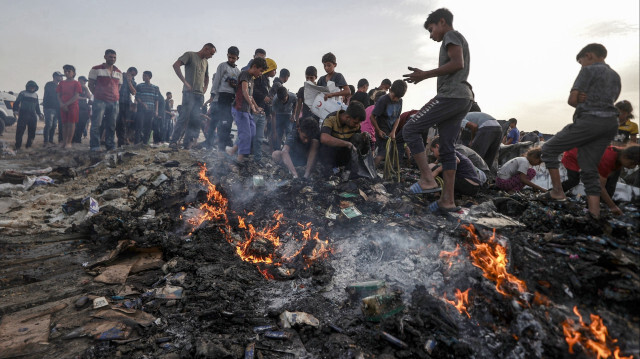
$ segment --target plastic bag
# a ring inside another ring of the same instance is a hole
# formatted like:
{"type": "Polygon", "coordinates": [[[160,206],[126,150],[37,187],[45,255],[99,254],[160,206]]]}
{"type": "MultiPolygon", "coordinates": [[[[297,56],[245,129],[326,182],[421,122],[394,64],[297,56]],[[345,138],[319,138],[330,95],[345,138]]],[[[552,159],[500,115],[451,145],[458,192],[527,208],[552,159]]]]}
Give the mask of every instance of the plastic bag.
{"type": "Polygon", "coordinates": [[[351,179],[358,178],[362,178],[375,179],[377,175],[374,159],[372,152],[370,151],[366,154],[364,156],[360,156],[356,151],[352,151],[349,166],[351,179]]]}

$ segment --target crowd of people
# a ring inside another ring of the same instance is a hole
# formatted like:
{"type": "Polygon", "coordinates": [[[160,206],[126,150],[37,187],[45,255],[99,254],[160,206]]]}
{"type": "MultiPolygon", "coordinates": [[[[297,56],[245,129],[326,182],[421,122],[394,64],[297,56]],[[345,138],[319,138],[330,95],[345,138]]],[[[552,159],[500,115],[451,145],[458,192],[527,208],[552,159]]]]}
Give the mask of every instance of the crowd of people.
{"type": "Polygon", "coordinates": [[[601,198],[614,213],[620,213],[606,188],[607,178],[619,176],[621,167],[632,168],[638,165],[639,157],[637,142],[638,126],[633,122],[632,105],[627,101],[616,102],[621,90],[620,76],[605,63],[607,49],[599,44],[588,44],[575,58],[582,67],[571,89],[568,103],[576,109],[572,123],[547,141],[538,131],[526,133],[517,130],[517,119],[510,118],[505,128],[492,116],[480,110],[468,79],[470,60],[469,46],[464,36],[453,28],[453,13],[443,8],[430,13],[424,25],[433,40],[441,43],[438,66],[427,72],[411,66],[403,80],[384,79],[378,87],[370,90],[368,79],[360,79],[355,86],[349,85],[344,75],[336,71],[337,57],[330,52],[321,57],[324,73],[319,77],[317,67],[308,66],[305,71],[305,83],[325,87],[324,100],[339,103],[340,109],[321,118],[305,100],[305,85],[295,93],[286,88],[291,73],[283,67],[276,78],[278,66],[260,47],[245,67],[238,68],[240,50],[233,45],[227,49],[227,61],[218,64],[214,76],[209,75],[208,61],[218,50],[209,42],[198,51],[187,51],[174,62],[173,70],[182,83],[182,103],[174,116],[171,92],[163,97],[158,87],[151,83],[152,71],[143,71],[141,84],[136,83],[137,69],[131,66],[124,74],[115,66],[116,51],[105,50],[105,62],[92,68],[87,79],[82,75],[75,81],[76,69],[70,65],[63,66],[65,80],[60,72],[53,72],[53,80],[45,85],[42,114],[38,105],[37,84],[30,80],[14,104],[17,117],[16,149],[20,149],[24,132],[28,128],[26,147],[32,146],[38,116],[45,121],[44,146],[53,146],[55,130],[58,125],[58,143],[65,149],[82,140],[89,128],[90,151],[110,150],[128,144],[148,144],[153,133],[153,143],[168,142],[171,148],[193,148],[202,131],[206,140],[201,145],[233,159],[240,165],[250,159],[259,163],[268,145],[273,160],[285,166],[293,177],[313,175],[317,162],[330,172],[349,165],[355,157],[370,154],[376,167],[389,160],[389,153],[397,153],[403,163],[413,162],[420,171],[420,179],[407,188],[414,194],[441,193],[440,198],[429,205],[431,212],[440,214],[458,210],[454,200],[456,194],[473,195],[491,178],[499,189],[512,192],[521,190],[526,186],[544,193],[540,198],[549,201],[563,201],[567,190],[575,185],[578,178],[584,182],[590,216],[599,219],[601,198]],[[418,110],[403,111],[403,99],[408,85],[437,77],[437,95],[418,110]],[[501,145],[514,145],[523,140],[537,144],[522,157],[514,158],[498,168],[497,157],[501,145]],[[549,191],[533,183],[534,165],[546,164],[553,186],[549,191]],[[562,153],[570,178],[563,184],[558,170],[562,153]],[[437,137],[426,137],[431,128],[437,128],[437,137]],[[238,131],[234,140],[231,135],[233,123],[238,131]],[[211,96],[204,102],[208,89],[211,96]]]}

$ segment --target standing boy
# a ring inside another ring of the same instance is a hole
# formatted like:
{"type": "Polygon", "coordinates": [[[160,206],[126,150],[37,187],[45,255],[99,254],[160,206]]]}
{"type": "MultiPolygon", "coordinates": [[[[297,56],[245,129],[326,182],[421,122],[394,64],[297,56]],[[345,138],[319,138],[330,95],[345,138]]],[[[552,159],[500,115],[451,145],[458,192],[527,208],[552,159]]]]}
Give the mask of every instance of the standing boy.
{"type": "Polygon", "coordinates": [[[86,136],[85,130],[89,120],[90,116],[90,109],[91,93],[87,87],[88,79],[84,76],[79,76],[78,81],[80,84],[82,89],[82,93],[79,98],[78,102],[79,108],[79,117],[78,122],[75,129],[74,136],[72,142],[75,143],[81,143],[82,141],[83,133],[86,136]]]}
{"type": "Polygon", "coordinates": [[[25,87],[25,90],[20,92],[13,105],[13,111],[14,115],[17,119],[17,124],[15,142],[15,147],[16,151],[20,149],[22,142],[22,138],[26,128],[28,130],[26,148],[31,147],[35,135],[37,123],[37,115],[42,120],[44,120],[44,116],[40,110],[38,97],[37,94],[38,86],[35,81],[28,81],[25,87]]]}
{"type": "Polygon", "coordinates": [[[275,115],[271,123],[273,149],[277,150],[281,149],[283,136],[286,137],[290,131],[292,122],[295,122],[292,113],[297,101],[296,95],[288,91],[284,86],[280,86],[277,91],[277,93],[273,100],[272,109],[275,115]]]}
{"type": "MultiPolygon", "coordinates": [[[[214,95],[214,101],[217,101],[217,108],[213,114],[212,122],[217,124],[218,149],[223,152],[229,140],[233,119],[231,112],[231,108],[234,101],[238,83],[238,77],[241,72],[236,63],[239,58],[239,49],[235,46],[228,47],[227,57],[227,61],[218,65],[212,86],[212,95],[214,95]]],[[[213,132],[216,126],[211,126],[209,130],[209,139],[213,145],[213,132]]]]}
{"type": "Polygon", "coordinates": [[[473,100],[473,94],[467,80],[469,74],[470,58],[468,43],[464,37],[452,27],[453,15],[447,8],[442,8],[430,13],[424,25],[425,29],[430,32],[430,38],[437,42],[442,42],[439,57],[439,67],[433,70],[425,71],[412,67],[408,69],[413,73],[404,75],[407,81],[416,84],[425,79],[437,77],[437,95],[409,120],[403,129],[403,136],[420,171],[420,179],[409,188],[414,193],[435,193],[441,191],[429,167],[422,134],[428,131],[432,126],[437,125],[440,137],[440,159],[442,164],[444,184],[443,194],[439,200],[432,203],[429,208],[434,214],[455,210],[454,189],[456,167],[455,140],[459,132],[461,122],[471,107],[473,100]]]}
{"type": "Polygon", "coordinates": [[[271,115],[272,96],[269,95],[271,86],[270,83],[270,78],[275,77],[277,66],[276,62],[270,58],[266,58],[267,69],[263,71],[262,75],[255,78],[254,81],[253,95],[254,101],[258,108],[263,109],[253,115],[253,119],[255,126],[255,135],[252,140],[252,149],[253,159],[258,162],[260,162],[262,158],[262,141],[264,137],[266,122],[271,115]]]}
{"type": "Polygon", "coordinates": [[[150,83],[152,76],[152,71],[143,71],[143,83],[136,85],[136,92],[137,115],[136,128],[136,137],[135,144],[139,143],[148,144],[153,124],[154,118],[158,115],[159,107],[159,98],[161,95],[158,87],[150,83]]]}
{"type": "Polygon", "coordinates": [[[79,107],[78,100],[82,92],[82,87],[79,82],[74,79],[76,74],[75,67],[71,65],[64,65],[63,68],[65,75],[68,78],[64,81],[61,81],[56,89],[58,100],[60,104],[61,128],[59,129],[63,134],[63,142],[61,143],[61,147],[66,148],[70,148],[76,125],[79,119],[79,107]]]}
{"type": "MultiPolygon", "coordinates": [[[[314,118],[319,123],[319,118],[312,113],[308,105],[304,104],[304,84],[296,94],[297,98],[297,102],[293,117],[297,123],[299,118],[305,118],[310,117],[314,118]]],[[[315,85],[317,78],[317,69],[313,66],[308,66],[305,71],[305,81],[311,83],[315,85]]]]}
{"type": "Polygon", "coordinates": [[[351,97],[351,101],[357,101],[361,103],[362,103],[365,108],[365,109],[369,106],[371,101],[370,100],[368,94],[367,96],[367,92],[369,85],[369,83],[367,79],[363,78],[358,81],[357,86],[357,90],[353,96],[351,97]]]}
{"type": "MultiPolygon", "coordinates": [[[[43,133],[44,137],[44,145],[45,147],[53,145],[53,140],[56,128],[59,124],[60,120],[60,104],[57,98],[56,91],[58,84],[63,78],[63,73],[56,71],[52,74],[53,80],[46,83],[44,88],[43,105],[45,121],[45,125],[43,133]]],[[[60,142],[61,135],[59,137],[59,144],[60,142]]]]}
{"type": "Polygon", "coordinates": [[[341,96],[350,96],[351,92],[345,79],[341,73],[335,72],[335,68],[337,64],[336,56],[330,52],[322,56],[321,60],[324,68],[327,74],[319,79],[317,84],[320,86],[329,86],[332,84],[341,91],[325,94],[324,98],[325,102],[329,98],[335,97],[338,102],[341,96]]]}
{"type": "Polygon", "coordinates": [[[542,159],[549,171],[553,187],[547,194],[546,200],[564,201],[566,199],[562,187],[558,158],[560,154],[575,147],[578,149],[577,161],[581,170],[580,175],[585,187],[588,209],[591,216],[597,220],[600,216],[600,193],[601,187],[599,181],[598,164],[606,148],[616,135],[618,126],[618,111],[614,105],[621,91],[621,83],[619,75],[604,62],[607,55],[607,50],[603,45],[594,43],[586,46],[577,54],[576,59],[582,67],[572,87],[568,101],[569,105],[576,108],[573,118],[573,123],[566,126],[551,139],[542,146],[542,159]]]}
{"type": "MultiPolygon", "coordinates": [[[[381,97],[376,103],[370,118],[372,124],[375,130],[377,150],[377,155],[375,158],[375,164],[378,165],[386,155],[386,147],[389,137],[395,142],[397,128],[399,123],[398,119],[402,111],[402,98],[406,92],[407,88],[407,84],[401,80],[396,80],[393,83],[388,94],[381,97]]],[[[404,143],[398,150],[399,153],[403,153],[404,143]]]]}
{"type": "Polygon", "coordinates": [[[240,73],[237,86],[235,104],[231,111],[237,127],[238,135],[237,141],[230,153],[237,152],[237,161],[242,163],[251,152],[252,140],[255,135],[256,126],[251,114],[264,114],[263,109],[257,106],[253,96],[254,78],[261,76],[263,71],[267,70],[267,65],[266,60],[260,57],[256,57],[252,62],[249,69],[240,73]]]}
{"type": "Polygon", "coordinates": [[[135,77],[138,74],[138,70],[134,67],[129,67],[123,77],[123,83],[120,88],[119,97],[119,110],[116,122],[116,134],[118,147],[131,144],[135,141],[136,122],[133,103],[131,97],[136,95],[136,86],[135,77]]]}

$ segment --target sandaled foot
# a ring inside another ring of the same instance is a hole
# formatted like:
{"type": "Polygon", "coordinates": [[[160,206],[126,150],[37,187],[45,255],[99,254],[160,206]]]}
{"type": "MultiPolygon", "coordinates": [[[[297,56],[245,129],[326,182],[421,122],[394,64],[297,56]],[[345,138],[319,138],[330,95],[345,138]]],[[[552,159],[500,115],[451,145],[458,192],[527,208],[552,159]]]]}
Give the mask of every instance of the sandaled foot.
{"type": "Polygon", "coordinates": [[[543,202],[565,202],[567,201],[566,197],[560,198],[556,198],[552,197],[550,191],[549,191],[537,196],[536,195],[536,200],[543,202]]]}
{"type": "Polygon", "coordinates": [[[441,192],[442,189],[439,186],[431,188],[425,189],[420,186],[419,182],[417,182],[412,185],[408,189],[411,193],[416,194],[428,194],[441,192]]]}
{"type": "Polygon", "coordinates": [[[448,208],[446,207],[441,207],[438,201],[433,201],[428,207],[429,211],[433,214],[438,215],[446,215],[460,211],[461,208],[457,206],[448,208]]]}

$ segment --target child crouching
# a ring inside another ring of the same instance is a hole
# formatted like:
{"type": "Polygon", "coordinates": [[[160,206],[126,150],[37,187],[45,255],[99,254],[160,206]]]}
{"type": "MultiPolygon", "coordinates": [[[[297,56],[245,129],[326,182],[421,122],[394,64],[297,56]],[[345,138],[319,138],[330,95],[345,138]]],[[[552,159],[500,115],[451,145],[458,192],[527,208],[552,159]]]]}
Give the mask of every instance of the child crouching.
{"type": "Polygon", "coordinates": [[[545,189],[530,181],[536,176],[536,171],[531,166],[536,166],[541,164],[541,154],[542,152],[540,148],[533,148],[526,152],[525,157],[517,157],[510,160],[503,165],[497,172],[496,186],[501,189],[510,192],[520,192],[526,184],[533,189],[538,191],[545,192],[545,189]]]}

